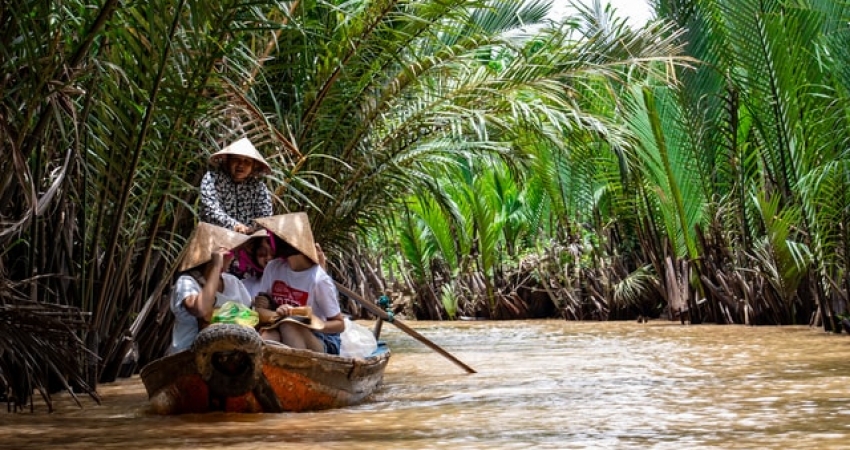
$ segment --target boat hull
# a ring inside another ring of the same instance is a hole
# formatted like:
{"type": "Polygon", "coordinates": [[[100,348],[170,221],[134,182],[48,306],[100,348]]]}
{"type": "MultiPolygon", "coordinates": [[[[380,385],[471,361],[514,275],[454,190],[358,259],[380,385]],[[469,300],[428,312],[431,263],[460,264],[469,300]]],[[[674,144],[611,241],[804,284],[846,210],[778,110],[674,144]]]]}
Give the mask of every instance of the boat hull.
{"type": "Polygon", "coordinates": [[[246,392],[238,395],[220,395],[199,366],[203,365],[194,349],[188,350],[153,361],[141,370],[140,375],[148,393],[153,412],[160,414],[201,413],[215,411],[250,413],[290,411],[295,412],[327,409],[354,405],[362,402],[380,386],[391,352],[382,344],[372,356],[365,358],[353,358],[319,353],[266,342],[262,344],[261,359],[261,369],[245,388],[246,392]]]}

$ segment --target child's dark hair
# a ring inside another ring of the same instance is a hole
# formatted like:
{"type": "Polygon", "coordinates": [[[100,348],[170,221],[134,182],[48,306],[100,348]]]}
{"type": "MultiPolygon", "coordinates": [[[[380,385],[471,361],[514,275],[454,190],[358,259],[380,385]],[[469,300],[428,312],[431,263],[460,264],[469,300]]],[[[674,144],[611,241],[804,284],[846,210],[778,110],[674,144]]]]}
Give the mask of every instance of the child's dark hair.
{"type": "Polygon", "coordinates": [[[256,253],[263,243],[265,238],[255,238],[248,241],[243,248],[238,251],[237,258],[239,269],[247,274],[261,275],[263,271],[260,264],[257,259],[256,253]]]}
{"type": "Polygon", "coordinates": [[[244,249],[247,253],[249,257],[254,264],[257,264],[256,255],[257,252],[260,248],[263,242],[263,238],[256,238],[248,241],[244,249]]]}
{"type": "Polygon", "coordinates": [[[275,257],[287,258],[287,257],[301,254],[302,253],[282,239],[275,235],[273,237],[274,241],[275,257]]]}

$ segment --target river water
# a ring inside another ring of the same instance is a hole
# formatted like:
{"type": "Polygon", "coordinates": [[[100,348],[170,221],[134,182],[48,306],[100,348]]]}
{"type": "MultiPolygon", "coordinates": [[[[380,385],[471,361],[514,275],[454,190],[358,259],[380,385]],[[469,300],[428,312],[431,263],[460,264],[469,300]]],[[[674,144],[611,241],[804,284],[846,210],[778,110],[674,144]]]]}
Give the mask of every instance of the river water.
{"type": "Polygon", "coordinates": [[[411,326],[479,372],[467,375],[462,369],[390,325],[384,324],[382,336],[394,350],[380,390],[365,405],[323,412],[245,415],[220,413],[164,417],[148,414],[146,393],[137,376],[100,386],[101,406],[85,399],[81,410],[65,394],[56,396],[58,411],[48,415],[42,405],[33,413],[0,413],[0,449],[88,448],[177,449],[436,449],[850,449],[850,338],[806,327],[685,326],[675,323],[528,321],[496,322],[408,322],[411,326]]]}

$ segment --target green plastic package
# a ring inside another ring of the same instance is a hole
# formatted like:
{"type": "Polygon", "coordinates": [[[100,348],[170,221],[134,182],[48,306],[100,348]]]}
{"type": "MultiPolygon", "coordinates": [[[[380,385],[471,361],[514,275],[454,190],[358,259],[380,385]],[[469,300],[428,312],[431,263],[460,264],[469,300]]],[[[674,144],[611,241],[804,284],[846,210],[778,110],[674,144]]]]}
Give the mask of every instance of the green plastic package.
{"type": "Polygon", "coordinates": [[[259,316],[257,312],[242,304],[234,301],[226,301],[221,307],[214,309],[211,323],[231,323],[253,328],[259,323],[259,316]]]}

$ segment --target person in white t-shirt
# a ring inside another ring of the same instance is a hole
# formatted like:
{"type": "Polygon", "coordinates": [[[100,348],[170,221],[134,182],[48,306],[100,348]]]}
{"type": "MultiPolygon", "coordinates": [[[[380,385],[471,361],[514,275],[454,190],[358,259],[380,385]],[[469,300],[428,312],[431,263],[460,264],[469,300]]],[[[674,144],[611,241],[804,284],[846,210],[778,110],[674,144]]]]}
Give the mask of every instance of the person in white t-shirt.
{"type": "Polygon", "coordinates": [[[175,317],[172,333],[172,342],[167,354],[180,352],[189,348],[201,329],[210,323],[214,309],[221,306],[228,301],[234,301],[251,308],[252,298],[240,280],[235,276],[225,271],[233,259],[232,250],[238,247],[248,240],[249,236],[217,226],[201,222],[198,226],[189,241],[179,268],[179,275],[175,282],[171,297],[170,308],[175,317]]]}
{"type": "Polygon", "coordinates": [[[304,348],[319,352],[339,354],[340,346],[340,334],[345,328],[335,285],[328,273],[320,266],[321,259],[305,213],[292,213],[257,219],[257,223],[271,232],[274,240],[275,258],[266,265],[259,287],[260,294],[256,297],[255,308],[259,314],[261,323],[278,323],[262,333],[264,339],[277,341],[294,348],[304,348]],[[276,322],[292,315],[293,308],[308,306],[323,325],[318,329],[293,322],[276,322]]]}

